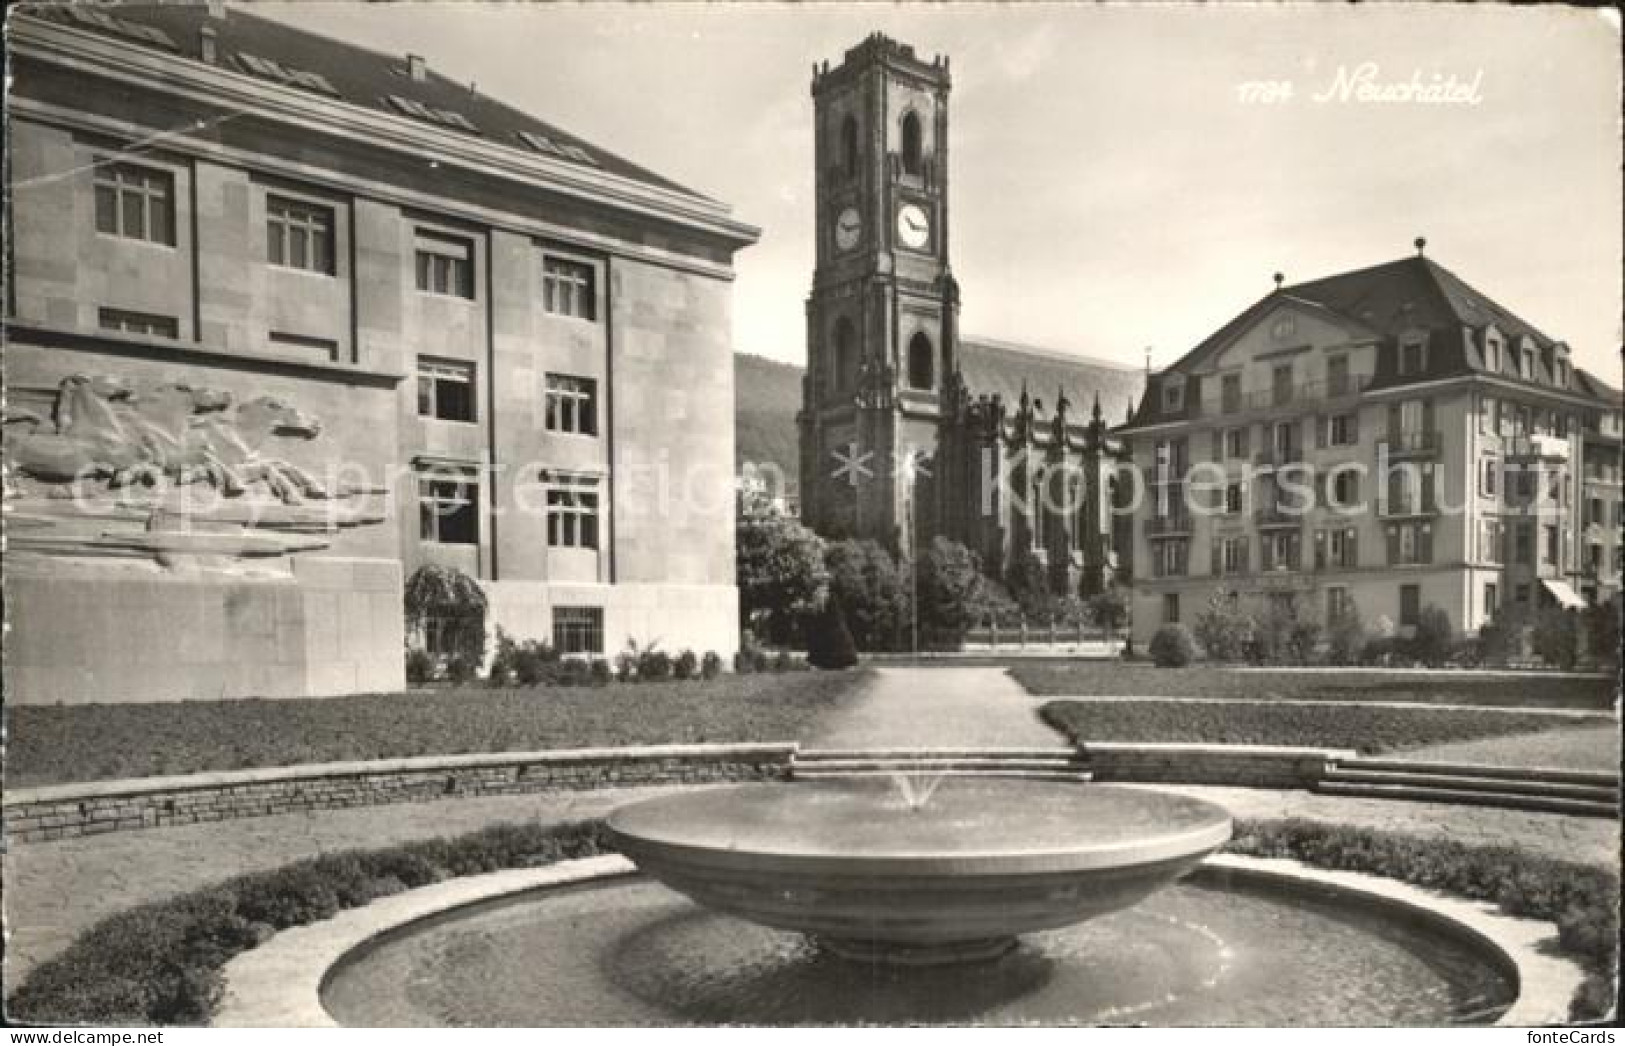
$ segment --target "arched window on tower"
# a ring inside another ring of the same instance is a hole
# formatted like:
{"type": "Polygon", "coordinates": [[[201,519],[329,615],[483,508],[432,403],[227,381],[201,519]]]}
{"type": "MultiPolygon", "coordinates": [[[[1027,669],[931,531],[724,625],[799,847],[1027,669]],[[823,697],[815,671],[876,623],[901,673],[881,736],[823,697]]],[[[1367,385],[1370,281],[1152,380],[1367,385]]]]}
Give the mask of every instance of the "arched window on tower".
{"type": "Polygon", "coordinates": [[[922,332],[917,332],[910,341],[908,351],[908,363],[907,370],[909,387],[916,389],[928,390],[934,388],[934,349],[928,337],[922,332]]]}
{"type": "Polygon", "coordinates": [[[902,160],[904,171],[912,175],[922,174],[922,133],[920,120],[918,114],[912,110],[905,114],[902,125],[902,160]]]}
{"type": "Polygon", "coordinates": [[[857,122],[849,113],[844,119],[841,132],[843,170],[848,178],[855,178],[859,172],[859,147],[857,122]]]}
{"type": "Polygon", "coordinates": [[[851,387],[853,383],[853,374],[856,336],[853,325],[849,318],[841,317],[835,325],[831,361],[830,388],[836,390],[843,390],[851,387]]]}

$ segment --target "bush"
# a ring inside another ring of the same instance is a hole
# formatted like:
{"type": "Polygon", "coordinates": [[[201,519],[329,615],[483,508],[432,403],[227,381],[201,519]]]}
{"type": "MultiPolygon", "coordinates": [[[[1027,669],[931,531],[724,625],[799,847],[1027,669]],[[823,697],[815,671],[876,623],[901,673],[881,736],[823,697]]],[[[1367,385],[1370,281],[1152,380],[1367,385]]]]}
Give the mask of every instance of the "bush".
{"type": "Polygon", "coordinates": [[[1154,635],[1150,643],[1149,651],[1154,663],[1160,667],[1183,667],[1189,664],[1194,656],[1194,642],[1189,630],[1182,624],[1175,623],[1162,626],[1154,635]]]}
{"type": "MultiPolygon", "coordinates": [[[[829,575],[827,603],[831,598],[839,602],[856,649],[870,652],[907,649],[911,614],[908,579],[886,550],[874,540],[847,540],[830,544],[825,551],[829,575]]],[[[813,616],[808,628],[809,633],[816,629],[821,614],[813,616]]]]}
{"type": "Polygon", "coordinates": [[[1366,632],[1357,606],[1349,601],[1340,613],[1334,616],[1327,626],[1328,660],[1332,665],[1349,666],[1359,663],[1366,644],[1366,632]]]}
{"type": "Polygon", "coordinates": [[[795,657],[788,651],[781,650],[774,657],[772,661],[772,671],[776,673],[783,673],[797,670],[800,666],[795,657]]]}
{"type": "MultiPolygon", "coordinates": [[[[808,661],[813,667],[823,669],[843,669],[853,667],[857,662],[857,654],[852,634],[848,628],[840,601],[832,595],[816,619],[808,639],[808,661]]],[[[787,665],[774,667],[781,672],[787,665]]],[[[781,654],[781,659],[787,659],[787,655],[781,654]]]]}
{"type": "Polygon", "coordinates": [[[1602,666],[1617,670],[1620,662],[1621,636],[1620,601],[1617,597],[1606,599],[1585,611],[1585,623],[1588,635],[1588,654],[1602,666]]]}
{"type": "Polygon", "coordinates": [[[1447,662],[1454,645],[1454,632],[1447,613],[1436,604],[1429,604],[1421,609],[1410,646],[1410,653],[1417,660],[1431,667],[1441,666],[1447,662]]]}
{"type": "Polygon", "coordinates": [[[613,679],[613,671],[609,661],[602,658],[593,658],[590,664],[591,683],[596,686],[608,685],[613,679]]]}
{"type": "Polygon", "coordinates": [[[1255,664],[1304,664],[1312,660],[1322,626],[1308,602],[1293,595],[1270,597],[1256,619],[1252,638],[1248,645],[1248,658],[1255,664]]]}
{"type": "Polygon", "coordinates": [[[405,658],[405,673],[408,683],[415,686],[422,686],[434,678],[435,664],[433,657],[425,650],[413,648],[406,651],[405,658]]]}
{"type": "Polygon", "coordinates": [[[533,640],[516,641],[499,628],[487,679],[492,685],[501,686],[512,682],[522,686],[536,686],[553,681],[560,656],[549,642],[533,640]]]}
{"type": "Polygon", "coordinates": [[[679,680],[689,680],[697,678],[699,670],[699,663],[696,654],[690,649],[683,649],[675,660],[673,667],[675,677],[679,680]]]}
{"type": "Polygon", "coordinates": [[[1197,618],[1193,635],[1209,659],[1226,661],[1240,659],[1253,632],[1253,620],[1241,606],[1238,595],[1232,591],[1215,589],[1197,618]]]}
{"type": "Polygon", "coordinates": [[[1481,664],[1501,666],[1523,658],[1523,644],[1527,623],[1523,616],[1512,612],[1502,612],[1480,627],[1475,643],[1477,660],[1481,664]]]}
{"type": "Polygon", "coordinates": [[[660,681],[670,679],[674,668],[672,658],[665,652],[654,646],[643,651],[637,658],[636,677],[639,681],[660,681]]]}
{"type": "Polygon", "coordinates": [[[808,616],[815,612],[818,595],[827,579],[824,540],[796,521],[773,517],[739,519],[736,534],[736,576],[738,580],[741,625],[755,629],[771,643],[789,644],[799,635],[808,616]]]}
{"type": "Polygon", "coordinates": [[[733,656],[733,665],[735,673],[741,675],[754,673],[755,669],[755,659],[751,650],[741,649],[733,656]]]}
{"type": "Polygon", "coordinates": [[[1087,609],[1093,624],[1115,632],[1124,626],[1128,618],[1129,609],[1126,598],[1119,589],[1110,588],[1093,595],[1087,603],[1087,609]]]}
{"type": "Polygon", "coordinates": [[[468,683],[475,679],[478,673],[479,661],[462,654],[455,654],[448,658],[446,665],[446,678],[453,683],[460,685],[468,683]]]}
{"type": "Polygon", "coordinates": [[[233,956],[264,941],[274,929],[298,925],[380,897],[456,875],[550,862],[599,853],[604,837],[599,823],[499,825],[455,839],[430,840],[388,850],[332,854],[253,874],[111,916],[84,933],[55,958],[39,965],[7,1001],[7,1017],[32,1023],[115,1025],[199,1025],[207,1022],[221,997],[221,970],[233,956]]]}
{"type": "Polygon", "coordinates": [[[714,679],[720,675],[723,669],[723,661],[716,651],[707,651],[701,662],[701,675],[703,679],[708,680],[714,679]]]}
{"type": "Polygon", "coordinates": [[[487,600],[478,582],[459,570],[425,563],[408,578],[404,588],[404,612],[408,639],[424,649],[445,652],[449,677],[451,660],[462,659],[465,682],[485,657],[487,600]]]}
{"type": "Polygon", "coordinates": [[[965,634],[974,622],[985,582],[978,557],[962,544],[939,536],[934,539],[917,561],[918,620],[923,647],[927,649],[957,651],[963,644],[965,634]]]}

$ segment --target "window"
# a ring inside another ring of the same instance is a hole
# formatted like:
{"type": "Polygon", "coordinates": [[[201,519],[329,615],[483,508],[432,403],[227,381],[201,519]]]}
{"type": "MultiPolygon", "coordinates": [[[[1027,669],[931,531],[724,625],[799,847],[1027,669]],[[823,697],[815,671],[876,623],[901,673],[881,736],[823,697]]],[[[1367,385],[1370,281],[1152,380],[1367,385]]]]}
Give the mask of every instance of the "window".
{"type": "Polygon", "coordinates": [[[837,322],[834,329],[833,345],[834,351],[831,357],[830,387],[837,390],[849,388],[853,382],[855,363],[854,355],[855,329],[850,319],[843,316],[837,322]]]}
{"type": "Polygon", "coordinates": [[[1346,589],[1339,587],[1327,588],[1327,608],[1326,619],[1328,623],[1333,623],[1338,621],[1352,609],[1353,604],[1346,589]]]}
{"type": "Polygon", "coordinates": [[[842,128],[842,164],[847,178],[855,178],[859,172],[859,144],[857,123],[854,117],[849,114],[844,117],[842,128]]]}
{"type": "Polygon", "coordinates": [[[1432,534],[1431,525],[1426,523],[1407,523],[1389,527],[1388,534],[1390,565],[1410,565],[1431,563],[1432,559],[1432,534]]]}
{"type": "Polygon", "coordinates": [[[604,650],[603,623],[603,609],[599,607],[558,606],[553,609],[552,640],[555,651],[563,655],[581,654],[592,655],[602,654],[604,650]]]}
{"type": "Polygon", "coordinates": [[[1164,409],[1171,412],[1182,410],[1184,402],[1184,390],[1183,383],[1170,380],[1164,386],[1164,409]]]}
{"type": "Polygon", "coordinates": [[[1261,565],[1263,570],[1298,570],[1301,565],[1301,535],[1294,531],[1265,533],[1261,538],[1261,565]]]}
{"type": "Polygon", "coordinates": [[[416,286],[419,291],[442,295],[473,298],[473,246],[470,240],[419,230],[416,235],[416,286]]]}
{"type": "Polygon", "coordinates": [[[1248,549],[1249,539],[1245,537],[1223,538],[1221,545],[1221,555],[1222,573],[1227,574],[1245,573],[1248,568],[1248,549]]]}
{"type": "Polygon", "coordinates": [[[1426,347],[1424,342],[1415,340],[1402,343],[1400,353],[1399,372],[1401,376],[1421,374],[1426,368],[1426,347]]]}
{"type": "Polygon", "coordinates": [[[334,224],[333,211],[329,208],[275,196],[267,196],[267,259],[270,264],[324,274],[332,274],[334,270],[333,231],[334,224]]]}
{"type": "Polygon", "coordinates": [[[99,325],[102,329],[137,335],[170,338],[178,338],[178,322],[177,318],[116,309],[102,308],[98,310],[99,325]]]}
{"type": "Polygon", "coordinates": [[[1481,460],[1480,487],[1480,492],[1482,496],[1493,498],[1497,496],[1498,486],[1499,462],[1496,458],[1487,457],[1481,460]]]}
{"type": "Polygon", "coordinates": [[[597,434],[596,413],[596,380],[562,374],[547,374],[546,382],[545,427],[550,431],[592,436],[597,434]]]}
{"type": "Polygon", "coordinates": [[[173,178],[168,173],[130,164],[99,160],[94,179],[96,228],[100,233],[165,245],[174,245],[173,178]]]}
{"type": "Polygon", "coordinates": [[[1498,521],[1488,520],[1481,524],[1479,560],[1490,563],[1501,563],[1502,553],[1505,532],[1503,524],[1498,521]]]}
{"type": "Polygon", "coordinates": [[[1604,504],[1601,498],[1588,498],[1585,519],[1586,525],[1605,523],[1604,504]]]}
{"type": "Polygon", "coordinates": [[[1344,395],[1352,391],[1350,387],[1347,355],[1327,358],[1327,393],[1331,396],[1339,396],[1344,395]]]}
{"type": "Polygon", "coordinates": [[[547,313],[592,321],[596,319],[595,269],[591,264],[548,256],[543,260],[543,307],[547,313]]]}
{"type": "Polygon", "coordinates": [[[1221,399],[1222,409],[1226,412],[1232,412],[1239,411],[1242,406],[1241,374],[1225,374],[1221,380],[1221,399]]]}
{"type": "Polygon", "coordinates": [[[268,332],[267,339],[271,345],[287,350],[298,350],[298,355],[307,358],[315,353],[331,362],[339,359],[339,347],[336,340],[273,330],[268,332]]]}
{"type": "Polygon", "coordinates": [[[1244,510],[1243,506],[1244,500],[1244,484],[1240,481],[1227,483],[1224,494],[1224,510],[1226,514],[1235,515],[1241,514],[1244,510]]]}
{"type": "Polygon", "coordinates": [[[1274,459],[1278,464],[1295,461],[1299,458],[1298,425],[1294,422],[1275,422],[1271,429],[1274,459]]]}
{"type": "Polygon", "coordinates": [[[1525,347],[1520,355],[1518,372],[1520,377],[1529,380],[1533,380],[1535,375],[1535,353],[1533,347],[1525,347]]]}
{"type": "Polygon", "coordinates": [[[1276,406],[1285,405],[1291,402],[1293,377],[1292,366],[1288,364],[1274,366],[1272,373],[1272,401],[1276,406]]]}
{"type": "Polygon", "coordinates": [[[1177,593],[1168,593],[1163,595],[1163,620],[1165,624],[1175,624],[1179,623],[1180,614],[1179,597],[1177,593]]]}
{"type": "Polygon", "coordinates": [[[478,484],[470,479],[458,477],[420,476],[418,481],[419,501],[420,538],[425,541],[447,544],[474,545],[478,543],[478,484]]]}
{"type": "Polygon", "coordinates": [[[1518,564],[1528,564],[1532,562],[1532,524],[1514,524],[1514,550],[1513,563],[1518,564]]]}
{"type": "Polygon", "coordinates": [[[1327,444],[1331,446],[1349,446],[1358,443],[1357,424],[1357,415],[1352,413],[1331,416],[1327,420],[1327,444]]]}
{"type": "Polygon", "coordinates": [[[1492,434],[1497,432],[1496,421],[1496,400],[1492,397],[1486,396],[1481,399],[1478,420],[1479,433],[1484,434],[1492,434]]]}
{"type": "Polygon", "coordinates": [[[1560,387],[1567,387],[1568,383],[1568,366],[1566,362],[1561,360],[1554,361],[1554,383],[1560,387]]]}
{"type": "Polygon", "coordinates": [[[1153,558],[1154,576],[1161,577],[1184,576],[1187,572],[1188,554],[1188,542],[1184,539],[1160,541],[1153,544],[1153,558]]]}
{"type": "Polygon", "coordinates": [[[934,349],[928,337],[921,331],[915,334],[909,343],[907,369],[909,386],[914,389],[927,390],[934,388],[934,349]]]}
{"type": "Polygon", "coordinates": [[[1399,622],[1401,626],[1414,626],[1418,624],[1420,609],[1420,589],[1418,585],[1411,584],[1399,586],[1400,606],[1399,622]]]}
{"type": "Polygon", "coordinates": [[[1542,563],[1557,563],[1560,557],[1559,530],[1556,525],[1546,525],[1543,527],[1544,535],[1542,563]]]}
{"type": "Polygon", "coordinates": [[[1226,457],[1232,459],[1241,459],[1247,457],[1248,429],[1244,428],[1226,430],[1224,448],[1226,457]]]}
{"type": "Polygon", "coordinates": [[[1493,618],[1498,610],[1499,602],[1498,585],[1492,582],[1484,584],[1483,595],[1483,613],[1486,618],[1493,618]]]}
{"type": "Polygon", "coordinates": [[[417,366],[418,378],[418,412],[420,416],[441,420],[471,422],[475,420],[474,367],[473,363],[419,357],[417,366]]]}
{"type": "Polygon", "coordinates": [[[1316,568],[1349,568],[1357,566],[1357,531],[1352,527],[1322,531],[1316,534],[1316,568]]]}
{"type": "Polygon", "coordinates": [[[549,547],[593,549],[599,548],[599,497],[597,480],[588,477],[554,477],[547,490],[547,517],[549,547]]]}
{"type": "Polygon", "coordinates": [[[1333,508],[1351,509],[1360,503],[1359,480],[1359,472],[1354,469],[1344,469],[1332,473],[1333,508]]]}
{"type": "Polygon", "coordinates": [[[921,122],[917,113],[912,110],[905,114],[902,124],[902,160],[904,172],[913,175],[921,175],[923,167],[923,154],[921,122]]]}
{"type": "Polygon", "coordinates": [[[1490,337],[1485,340],[1485,366],[1488,371],[1497,373],[1501,370],[1502,364],[1501,344],[1499,338],[1490,337]]]}

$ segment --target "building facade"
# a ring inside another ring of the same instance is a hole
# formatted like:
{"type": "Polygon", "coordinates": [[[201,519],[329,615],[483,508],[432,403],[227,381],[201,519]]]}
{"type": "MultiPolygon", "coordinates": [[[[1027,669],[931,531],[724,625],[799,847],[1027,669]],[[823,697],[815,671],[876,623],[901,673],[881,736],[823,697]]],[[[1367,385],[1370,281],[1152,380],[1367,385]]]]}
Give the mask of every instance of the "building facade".
{"type": "Polygon", "coordinates": [[[1132,368],[999,342],[960,337],[960,290],[949,263],[949,63],[941,56],[925,62],[911,48],[876,33],[850,50],[836,69],[825,63],[814,71],[816,265],[807,306],[808,365],[799,420],[802,517],[826,536],[872,538],[906,556],[938,535],[961,541],[980,555],[987,570],[998,576],[1029,554],[1040,562],[1057,591],[1092,591],[1111,579],[1114,569],[1106,477],[1112,453],[1104,414],[1120,416],[1138,390],[1141,375],[1132,368]]]}
{"type": "Polygon", "coordinates": [[[87,700],[334,693],[401,686],[401,579],[427,562],[460,568],[486,588],[492,625],[585,654],[613,653],[629,639],[726,653],[737,647],[731,480],[733,399],[730,306],[733,254],[757,236],[725,206],[438,74],[419,56],[387,56],[215,5],[59,6],[12,18],[6,452],[8,497],[33,530],[8,515],[8,536],[27,561],[8,581],[8,699],[87,700]],[[164,648],[177,619],[197,629],[196,650],[178,657],[164,648]],[[89,510],[59,512],[74,474],[94,487],[89,510]],[[143,606],[149,623],[120,639],[116,625],[143,606]],[[92,522],[117,516],[117,555],[92,522]]]}
{"type": "Polygon", "coordinates": [[[1152,379],[1129,424],[1119,429],[1139,480],[1133,493],[1134,635],[1143,644],[1166,622],[1192,623],[1213,592],[1305,600],[1323,622],[1353,604],[1368,629],[1385,623],[1404,635],[1429,603],[1444,609],[1457,633],[1473,633],[1503,607],[1577,606],[1619,596],[1621,574],[1620,392],[1572,365],[1569,350],[1423,255],[1423,240],[1415,256],[1294,286],[1281,284],[1152,379]]]}

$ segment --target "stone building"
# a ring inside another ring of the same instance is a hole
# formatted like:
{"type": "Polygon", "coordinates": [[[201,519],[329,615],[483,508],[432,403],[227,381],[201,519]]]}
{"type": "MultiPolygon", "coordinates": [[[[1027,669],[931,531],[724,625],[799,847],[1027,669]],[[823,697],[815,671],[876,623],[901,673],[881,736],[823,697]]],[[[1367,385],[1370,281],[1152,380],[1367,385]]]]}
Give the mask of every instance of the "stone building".
{"type": "Polygon", "coordinates": [[[807,307],[808,362],[800,421],[802,519],[825,536],[873,538],[907,556],[938,534],[955,538],[979,553],[990,573],[1002,574],[1029,553],[1043,565],[1057,591],[1094,590],[1113,574],[1110,501],[1105,485],[1112,458],[1105,417],[1121,418],[1142,385],[1135,368],[1005,343],[960,337],[960,289],[950,267],[948,60],[921,60],[911,48],[876,33],[850,50],[836,69],[825,63],[814,70],[816,267],[807,307]]]}
{"type": "Polygon", "coordinates": [[[12,17],[6,385],[8,700],[61,701],[332,694],[402,685],[402,579],[424,562],[457,567],[482,581],[496,626],[584,653],[612,653],[630,638],[727,654],[736,646],[731,467],[732,366],[730,303],[733,254],[757,236],[722,205],[433,71],[421,57],[381,54],[213,5],[43,5],[12,17]]]}
{"type": "Polygon", "coordinates": [[[1142,643],[1167,622],[1191,623],[1214,591],[1305,600],[1324,622],[1352,603],[1368,628],[1384,619],[1405,635],[1429,603],[1443,608],[1456,632],[1474,632],[1502,607],[1577,606],[1619,596],[1621,572],[1621,392],[1572,364],[1570,350],[1427,257],[1419,239],[1415,256],[1299,284],[1276,287],[1150,381],[1131,423],[1117,430],[1143,483],[1133,517],[1134,635],[1142,643]]]}

